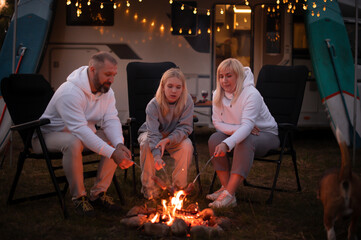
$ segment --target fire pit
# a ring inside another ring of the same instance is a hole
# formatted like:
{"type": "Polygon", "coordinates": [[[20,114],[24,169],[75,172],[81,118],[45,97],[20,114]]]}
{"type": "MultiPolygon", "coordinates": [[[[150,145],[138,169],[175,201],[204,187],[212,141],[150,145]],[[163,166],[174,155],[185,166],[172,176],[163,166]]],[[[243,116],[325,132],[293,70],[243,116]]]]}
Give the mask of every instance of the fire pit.
{"type": "Polygon", "coordinates": [[[121,221],[121,223],[129,227],[134,227],[142,229],[146,235],[155,236],[166,236],[170,235],[181,236],[190,236],[194,237],[199,236],[211,238],[222,235],[224,230],[230,228],[231,224],[230,219],[223,217],[216,217],[212,209],[208,208],[201,211],[199,208],[198,203],[193,203],[189,204],[185,207],[187,193],[185,191],[181,190],[174,193],[174,195],[170,197],[168,202],[166,199],[161,200],[161,205],[158,205],[154,208],[148,208],[148,206],[134,206],[121,221]]]}

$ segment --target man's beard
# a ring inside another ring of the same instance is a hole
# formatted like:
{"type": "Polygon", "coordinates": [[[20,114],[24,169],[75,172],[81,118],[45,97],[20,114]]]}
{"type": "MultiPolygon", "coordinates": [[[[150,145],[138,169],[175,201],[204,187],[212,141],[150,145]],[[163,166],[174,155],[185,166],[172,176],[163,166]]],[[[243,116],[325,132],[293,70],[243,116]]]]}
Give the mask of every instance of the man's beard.
{"type": "Polygon", "coordinates": [[[99,76],[97,72],[94,76],[94,87],[96,88],[97,92],[106,93],[109,91],[110,87],[111,84],[106,82],[102,84],[100,84],[99,80],[99,76]]]}

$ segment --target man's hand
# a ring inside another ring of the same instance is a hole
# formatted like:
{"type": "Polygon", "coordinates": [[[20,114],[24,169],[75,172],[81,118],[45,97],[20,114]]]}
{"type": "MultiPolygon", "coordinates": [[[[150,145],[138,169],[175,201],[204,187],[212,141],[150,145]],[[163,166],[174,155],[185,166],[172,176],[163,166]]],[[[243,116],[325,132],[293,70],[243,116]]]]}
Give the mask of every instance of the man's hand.
{"type": "Polygon", "coordinates": [[[165,150],[166,144],[167,146],[170,142],[171,141],[167,138],[162,139],[158,144],[157,144],[155,148],[160,148],[161,152],[161,158],[163,155],[165,150]]]}
{"type": "Polygon", "coordinates": [[[164,161],[162,160],[161,156],[157,155],[154,157],[155,165],[155,167],[158,172],[160,169],[161,169],[166,165],[164,161]]]}
{"type": "Polygon", "coordinates": [[[116,148],[111,157],[115,162],[121,169],[126,169],[133,165],[134,163],[135,162],[131,161],[131,153],[129,149],[122,144],[118,144],[116,147],[116,148]]]}
{"type": "Polygon", "coordinates": [[[228,150],[229,149],[226,143],[223,142],[221,143],[220,144],[216,146],[214,154],[215,157],[222,157],[226,155],[226,153],[228,150]]]}

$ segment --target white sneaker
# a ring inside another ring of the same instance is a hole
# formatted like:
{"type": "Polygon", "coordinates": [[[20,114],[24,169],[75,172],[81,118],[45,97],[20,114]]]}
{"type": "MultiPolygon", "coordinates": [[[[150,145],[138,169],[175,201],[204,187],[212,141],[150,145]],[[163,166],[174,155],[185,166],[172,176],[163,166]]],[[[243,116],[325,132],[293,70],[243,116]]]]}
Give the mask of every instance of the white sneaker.
{"type": "Polygon", "coordinates": [[[207,199],[214,201],[218,198],[221,193],[225,190],[225,188],[222,184],[222,187],[218,190],[211,194],[207,194],[206,196],[206,200],[207,199]]]}
{"type": "Polygon", "coordinates": [[[213,202],[209,204],[209,207],[216,208],[230,207],[234,207],[237,205],[236,198],[235,196],[230,194],[227,190],[224,190],[217,199],[213,202]]]}

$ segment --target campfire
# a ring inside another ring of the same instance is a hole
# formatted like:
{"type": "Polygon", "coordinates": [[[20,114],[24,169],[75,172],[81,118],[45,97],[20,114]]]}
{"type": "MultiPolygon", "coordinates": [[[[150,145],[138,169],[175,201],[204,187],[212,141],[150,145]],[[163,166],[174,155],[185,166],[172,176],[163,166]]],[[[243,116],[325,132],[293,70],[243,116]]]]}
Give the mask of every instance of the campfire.
{"type": "Polygon", "coordinates": [[[222,235],[223,231],[229,228],[231,224],[229,219],[224,217],[216,217],[212,209],[208,208],[201,211],[197,203],[186,204],[187,198],[187,192],[183,190],[174,192],[168,200],[164,199],[161,200],[161,205],[157,205],[156,208],[150,208],[146,205],[133,207],[121,221],[121,223],[126,225],[129,227],[134,227],[142,229],[146,235],[155,236],[166,236],[170,235],[181,236],[208,236],[209,238],[222,235]]]}

